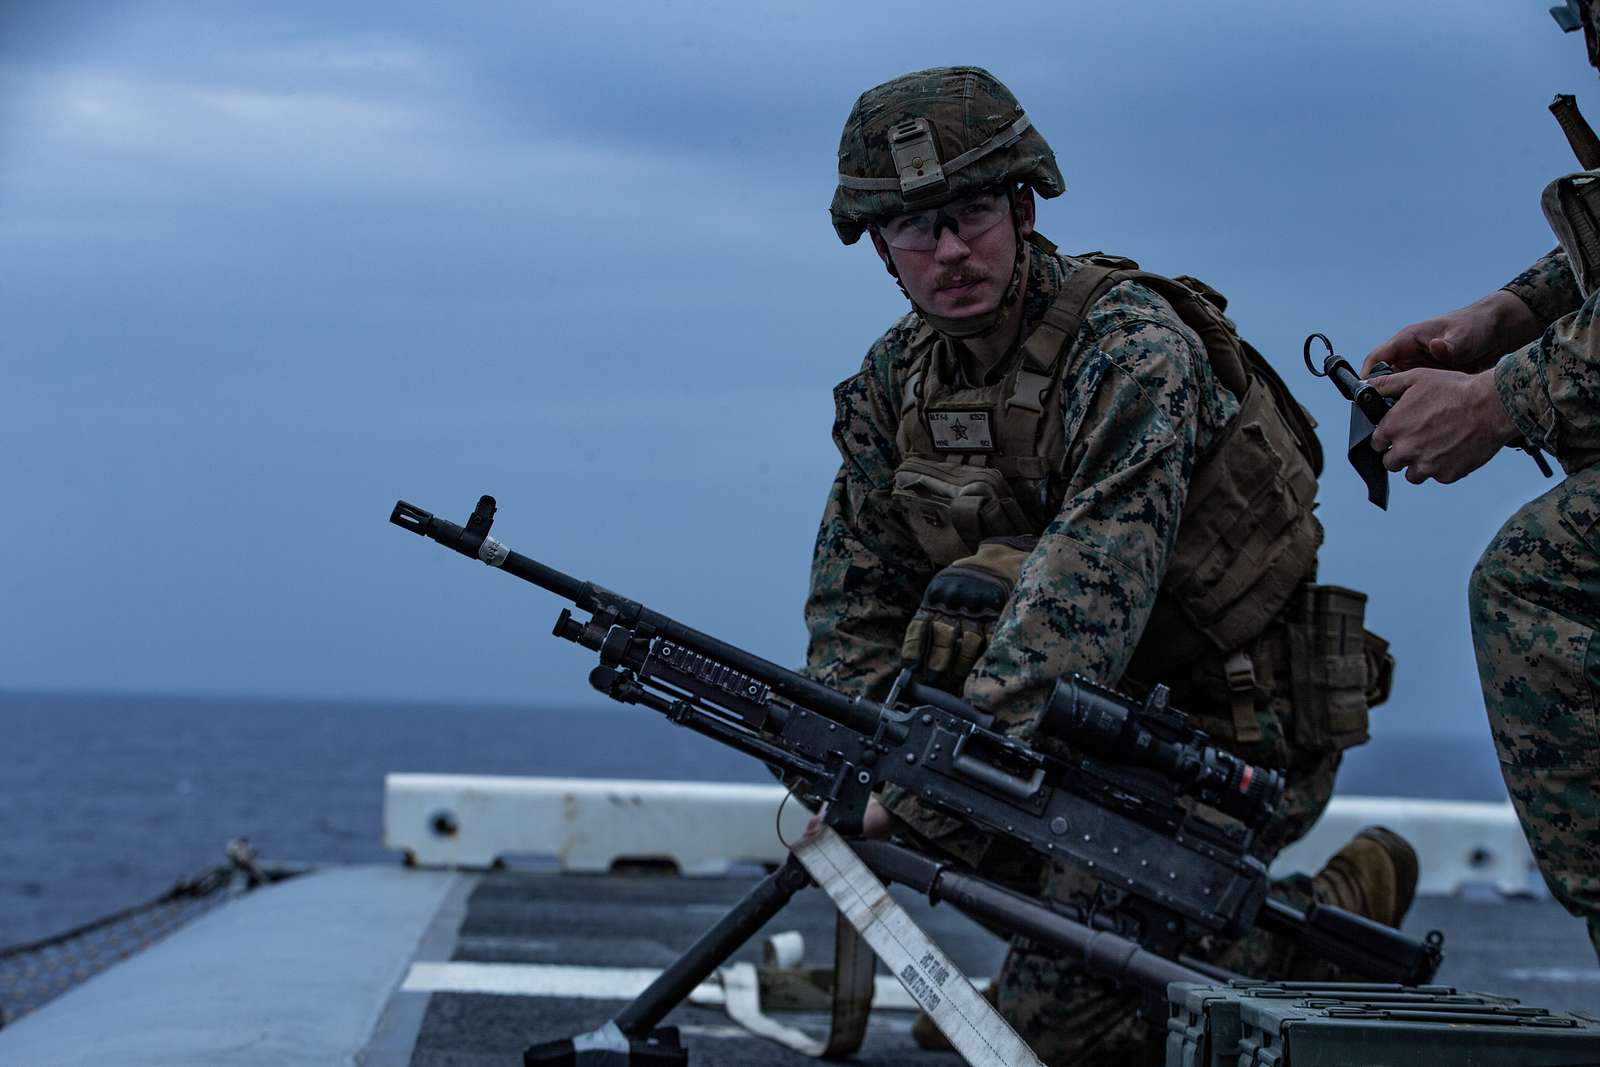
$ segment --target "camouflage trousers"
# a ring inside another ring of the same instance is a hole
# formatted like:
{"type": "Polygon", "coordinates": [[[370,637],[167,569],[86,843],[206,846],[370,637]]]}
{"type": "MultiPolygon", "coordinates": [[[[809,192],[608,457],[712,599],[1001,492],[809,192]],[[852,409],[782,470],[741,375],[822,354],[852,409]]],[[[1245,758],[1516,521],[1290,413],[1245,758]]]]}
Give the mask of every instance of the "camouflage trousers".
{"type": "Polygon", "coordinates": [[[1596,713],[1600,679],[1600,469],[1594,466],[1571,476],[1515,513],[1486,548],[1470,577],[1469,596],[1473,640],[1486,707],[1505,783],[1540,869],[1553,894],[1570,912],[1586,920],[1591,939],[1600,953],[1600,713],[1596,713]]]}

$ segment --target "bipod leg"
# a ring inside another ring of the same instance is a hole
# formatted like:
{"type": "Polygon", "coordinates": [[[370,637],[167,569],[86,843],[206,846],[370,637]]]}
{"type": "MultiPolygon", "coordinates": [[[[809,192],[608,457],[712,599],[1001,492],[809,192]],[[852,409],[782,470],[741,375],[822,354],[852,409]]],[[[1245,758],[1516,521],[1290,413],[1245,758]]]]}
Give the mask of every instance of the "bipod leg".
{"type": "Polygon", "coordinates": [[[600,1029],[577,1037],[533,1045],[524,1051],[524,1067],[638,1067],[642,1065],[682,1065],[687,1061],[675,1027],[657,1028],[657,1024],[759,929],[785,907],[794,894],[811,883],[809,874],[792,854],[781,867],[758,884],[639,995],[600,1029]]]}

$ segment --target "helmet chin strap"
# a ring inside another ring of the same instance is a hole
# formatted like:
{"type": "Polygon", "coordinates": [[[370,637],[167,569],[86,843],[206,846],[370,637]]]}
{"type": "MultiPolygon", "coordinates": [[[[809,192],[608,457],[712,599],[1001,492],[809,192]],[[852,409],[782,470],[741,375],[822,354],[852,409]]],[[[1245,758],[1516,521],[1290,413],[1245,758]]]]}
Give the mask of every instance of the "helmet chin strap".
{"type": "Polygon", "coordinates": [[[979,339],[993,335],[1003,324],[1005,311],[1017,303],[1022,293],[1026,251],[1024,238],[1020,231],[1019,214],[1016,197],[1012,194],[1011,219],[1016,250],[1011,279],[999,303],[993,310],[979,315],[953,318],[935,315],[918,305],[906,289],[891,260],[888,264],[889,271],[910,303],[915,314],[938,332],[952,339],[979,339]]]}

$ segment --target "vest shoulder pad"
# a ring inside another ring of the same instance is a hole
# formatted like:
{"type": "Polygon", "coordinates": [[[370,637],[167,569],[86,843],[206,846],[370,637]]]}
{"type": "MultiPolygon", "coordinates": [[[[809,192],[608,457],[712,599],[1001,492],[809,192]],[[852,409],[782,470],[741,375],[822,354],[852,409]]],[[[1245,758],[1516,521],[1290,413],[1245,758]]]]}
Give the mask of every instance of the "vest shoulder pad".
{"type": "MultiPolygon", "coordinates": [[[[1132,281],[1160,296],[1198,337],[1219,382],[1242,401],[1255,382],[1268,390],[1317,477],[1323,469],[1323,456],[1313,420],[1269,362],[1239,334],[1233,321],[1223,313],[1228,301],[1218,290],[1190,276],[1172,278],[1146,271],[1111,266],[1118,257],[1098,256],[1075,262],[1081,273],[1069,279],[1068,286],[1077,281],[1074,297],[1082,298],[1076,313],[1093,321],[1104,311],[1096,305],[1122,282],[1132,281]]],[[[1128,300],[1137,289],[1125,286],[1117,295],[1128,300]]]]}

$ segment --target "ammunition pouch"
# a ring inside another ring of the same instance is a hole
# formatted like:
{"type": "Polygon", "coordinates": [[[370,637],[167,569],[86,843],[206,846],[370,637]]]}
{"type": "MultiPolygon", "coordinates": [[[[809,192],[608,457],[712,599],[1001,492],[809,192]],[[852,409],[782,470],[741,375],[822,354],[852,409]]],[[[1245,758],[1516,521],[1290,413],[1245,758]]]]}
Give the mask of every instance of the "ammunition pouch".
{"type": "Polygon", "coordinates": [[[1295,707],[1294,738],[1297,747],[1312,751],[1340,751],[1368,741],[1368,709],[1387,698],[1394,660],[1387,652],[1387,642],[1363,629],[1367,595],[1342,586],[1306,584],[1297,593],[1284,617],[1288,672],[1295,707]]]}
{"type": "MultiPolygon", "coordinates": [[[[1263,633],[1313,569],[1323,532],[1312,511],[1317,478],[1268,389],[1254,380],[1244,392],[1239,413],[1195,471],[1174,551],[1162,584],[1189,623],[1223,653],[1235,652],[1263,633]]],[[[1146,630],[1145,639],[1170,648],[1186,645],[1177,634],[1146,630]]]]}
{"type": "Polygon", "coordinates": [[[1297,588],[1286,606],[1260,635],[1227,655],[1206,647],[1197,632],[1186,630],[1170,602],[1160,601],[1121,687],[1141,693],[1158,680],[1171,685],[1173,702],[1187,711],[1205,731],[1226,748],[1261,766],[1285,768],[1296,753],[1334,753],[1368,740],[1368,711],[1388,699],[1395,665],[1386,640],[1364,629],[1365,594],[1342,587],[1307,583],[1297,588]],[[1171,637],[1160,639],[1162,626],[1171,637]]]}
{"type": "Polygon", "coordinates": [[[1037,530],[1012,494],[1009,482],[999,470],[988,466],[942,462],[909,455],[895,471],[892,498],[923,551],[932,562],[943,567],[977,551],[984,539],[1037,534],[1037,530]]]}

